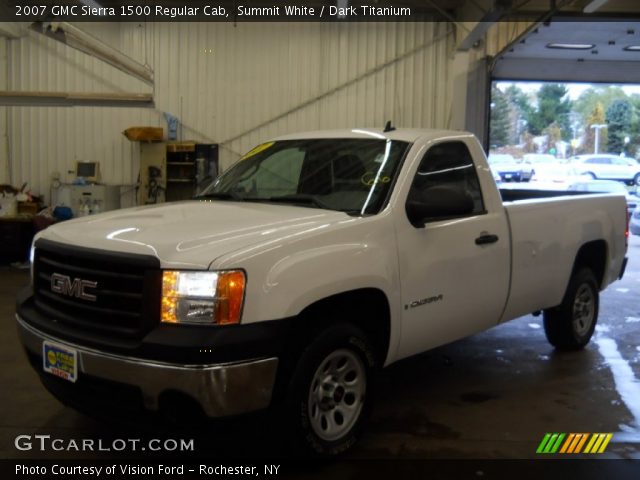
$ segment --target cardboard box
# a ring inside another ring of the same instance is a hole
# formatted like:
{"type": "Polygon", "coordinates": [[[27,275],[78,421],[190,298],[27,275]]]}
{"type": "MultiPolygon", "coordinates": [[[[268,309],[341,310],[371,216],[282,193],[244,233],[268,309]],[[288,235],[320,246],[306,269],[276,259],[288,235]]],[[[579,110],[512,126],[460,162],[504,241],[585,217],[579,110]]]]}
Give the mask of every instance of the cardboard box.
{"type": "Polygon", "coordinates": [[[18,214],[25,214],[36,215],[38,212],[38,204],[34,202],[18,202],[18,214]]]}
{"type": "Polygon", "coordinates": [[[175,153],[178,152],[195,152],[195,142],[189,141],[184,141],[182,142],[175,142],[167,143],[167,152],[175,153]]]}
{"type": "Polygon", "coordinates": [[[129,140],[134,141],[163,141],[163,128],[159,127],[128,127],[123,133],[129,140]]]}

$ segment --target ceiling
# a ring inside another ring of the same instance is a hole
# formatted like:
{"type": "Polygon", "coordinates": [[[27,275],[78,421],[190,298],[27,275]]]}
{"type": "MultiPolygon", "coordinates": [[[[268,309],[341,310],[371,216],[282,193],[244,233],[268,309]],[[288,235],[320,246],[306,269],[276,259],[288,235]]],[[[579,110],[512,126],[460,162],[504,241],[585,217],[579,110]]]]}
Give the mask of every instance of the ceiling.
{"type": "Polygon", "coordinates": [[[545,24],[541,24],[525,37],[514,44],[502,54],[503,58],[555,59],[574,60],[579,59],[609,61],[640,61],[640,50],[636,51],[624,50],[630,46],[640,46],[640,21],[611,20],[601,21],[574,21],[558,19],[545,24]],[[547,47],[554,44],[573,44],[592,45],[594,47],[582,50],[551,48],[547,47]]]}
{"type": "Polygon", "coordinates": [[[640,46],[640,18],[624,19],[612,17],[579,17],[557,16],[535,26],[496,56],[491,74],[495,79],[581,82],[640,83],[640,51],[624,50],[631,46],[640,46]],[[555,44],[583,45],[585,49],[571,49],[549,48],[555,44]]]}

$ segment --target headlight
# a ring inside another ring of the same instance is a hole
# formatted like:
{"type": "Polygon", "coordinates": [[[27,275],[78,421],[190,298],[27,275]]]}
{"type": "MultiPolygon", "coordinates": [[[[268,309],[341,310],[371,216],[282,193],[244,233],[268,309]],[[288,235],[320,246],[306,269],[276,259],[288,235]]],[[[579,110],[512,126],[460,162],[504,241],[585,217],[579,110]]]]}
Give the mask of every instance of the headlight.
{"type": "Polygon", "coordinates": [[[246,280],[244,272],[239,270],[213,272],[187,271],[164,271],[162,285],[161,322],[166,323],[182,324],[215,325],[236,324],[240,322],[246,280]]]}

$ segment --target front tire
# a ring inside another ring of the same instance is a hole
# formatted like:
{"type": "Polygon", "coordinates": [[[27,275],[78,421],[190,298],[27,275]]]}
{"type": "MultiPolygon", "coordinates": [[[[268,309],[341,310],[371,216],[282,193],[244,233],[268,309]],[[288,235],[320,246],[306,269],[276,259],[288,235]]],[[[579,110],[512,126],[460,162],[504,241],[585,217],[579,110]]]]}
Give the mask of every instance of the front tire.
{"type": "Polygon", "coordinates": [[[636,187],[640,186],[640,173],[639,173],[635,175],[633,179],[633,185],[638,186],[636,187]]]}
{"type": "Polygon", "coordinates": [[[575,272],[570,281],[562,303],[558,306],[544,311],[544,328],[548,340],[557,350],[579,350],[588,344],[593,334],[597,320],[599,305],[599,290],[595,276],[590,268],[581,268],[575,272]]]}
{"type": "Polygon", "coordinates": [[[302,453],[325,457],[334,456],[344,452],[355,444],[362,430],[370,409],[375,359],[371,345],[365,334],[355,326],[348,324],[339,324],[330,327],[322,332],[307,348],[302,354],[294,373],[287,394],[285,415],[289,417],[292,430],[293,447],[302,453]]]}

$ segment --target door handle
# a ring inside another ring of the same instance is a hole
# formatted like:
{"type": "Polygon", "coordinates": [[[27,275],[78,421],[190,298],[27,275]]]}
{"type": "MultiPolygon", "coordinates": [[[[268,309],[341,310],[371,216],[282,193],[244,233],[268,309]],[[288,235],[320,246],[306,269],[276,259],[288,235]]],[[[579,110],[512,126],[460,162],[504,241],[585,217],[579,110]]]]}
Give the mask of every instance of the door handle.
{"type": "Polygon", "coordinates": [[[476,245],[484,245],[488,244],[495,243],[499,240],[499,236],[492,234],[482,234],[482,235],[476,238],[475,241],[476,245]]]}

